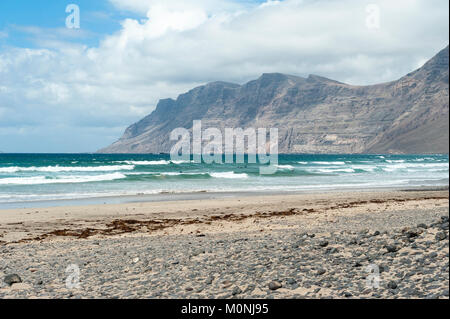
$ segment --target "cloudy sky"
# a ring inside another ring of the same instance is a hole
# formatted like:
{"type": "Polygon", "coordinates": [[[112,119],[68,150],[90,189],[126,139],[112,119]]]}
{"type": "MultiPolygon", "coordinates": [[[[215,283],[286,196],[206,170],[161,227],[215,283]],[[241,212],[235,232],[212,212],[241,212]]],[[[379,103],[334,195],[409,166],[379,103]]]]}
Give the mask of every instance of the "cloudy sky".
{"type": "Polygon", "coordinates": [[[1,0],[0,5],[0,152],[93,152],[119,138],[126,127],[151,112],[161,98],[173,97],[205,82],[220,80],[243,83],[267,72],[280,72],[303,76],[316,74],[352,84],[370,84],[394,80],[417,68],[448,44],[449,33],[448,0],[294,0],[272,1],[250,0],[57,0],[1,0]],[[80,29],[66,27],[66,6],[72,3],[78,5],[80,12],[80,29]]]}

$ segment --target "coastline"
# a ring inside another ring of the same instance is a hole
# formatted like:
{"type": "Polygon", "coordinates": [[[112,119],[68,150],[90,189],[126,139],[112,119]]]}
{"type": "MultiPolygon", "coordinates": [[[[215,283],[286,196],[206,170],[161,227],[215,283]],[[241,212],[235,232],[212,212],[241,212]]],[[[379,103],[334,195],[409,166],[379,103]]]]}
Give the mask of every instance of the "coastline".
{"type": "Polygon", "coordinates": [[[0,249],[2,256],[0,263],[0,277],[18,273],[22,282],[10,286],[0,282],[0,298],[189,298],[404,298],[448,298],[448,191],[429,190],[340,192],[243,197],[165,202],[155,202],[8,210],[0,211],[0,249]],[[75,289],[66,287],[67,268],[75,264],[81,271],[81,288],[75,289]],[[380,269],[381,282],[379,289],[366,286],[367,268],[374,265],[380,269]]]}
{"type": "MultiPolygon", "coordinates": [[[[292,190],[284,191],[279,190],[255,191],[239,191],[217,192],[202,191],[190,192],[164,192],[156,194],[115,195],[107,196],[95,196],[82,198],[42,200],[14,202],[0,202],[0,213],[5,210],[24,209],[60,207],[93,206],[91,205],[113,205],[139,203],[154,202],[169,202],[199,200],[210,200],[242,197],[284,195],[294,195],[324,193],[333,193],[337,191],[333,186],[328,188],[318,189],[292,190]]],[[[395,187],[387,186],[373,187],[365,189],[358,187],[344,187],[338,192],[369,192],[392,191],[449,191],[449,185],[443,186],[437,186],[395,187]]]]}

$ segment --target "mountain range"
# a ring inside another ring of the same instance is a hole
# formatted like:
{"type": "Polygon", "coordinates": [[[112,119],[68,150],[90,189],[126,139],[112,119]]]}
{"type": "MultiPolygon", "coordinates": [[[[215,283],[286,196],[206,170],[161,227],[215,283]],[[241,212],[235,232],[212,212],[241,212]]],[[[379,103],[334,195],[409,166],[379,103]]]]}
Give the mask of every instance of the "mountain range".
{"type": "Polygon", "coordinates": [[[115,143],[99,151],[101,153],[168,153],[174,143],[169,137],[172,130],[179,127],[192,129],[193,120],[202,120],[203,128],[214,127],[223,128],[275,127],[279,129],[279,153],[331,153],[335,154],[376,153],[410,154],[449,153],[449,48],[448,46],[421,67],[396,81],[374,85],[362,86],[350,85],[315,75],[306,78],[278,73],[264,74],[259,78],[242,85],[224,82],[214,82],[193,89],[175,99],[164,99],[159,102],[154,112],[127,128],[123,136],[115,143]]]}

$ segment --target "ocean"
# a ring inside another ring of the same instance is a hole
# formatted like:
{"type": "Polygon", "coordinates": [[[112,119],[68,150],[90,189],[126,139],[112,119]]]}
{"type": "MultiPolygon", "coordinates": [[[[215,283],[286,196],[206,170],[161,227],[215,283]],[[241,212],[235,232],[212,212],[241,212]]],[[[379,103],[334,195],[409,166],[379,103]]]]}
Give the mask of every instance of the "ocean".
{"type": "Polygon", "coordinates": [[[180,161],[172,162],[169,155],[121,155],[85,154],[0,154],[0,209],[24,207],[60,205],[74,203],[73,200],[87,200],[101,202],[122,202],[121,198],[129,196],[150,198],[164,195],[179,194],[227,194],[261,192],[275,193],[284,192],[341,190],[387,188],[405,188],[449,185],[449,155],[280,155],[277,173],[270,175],[259,175],[260,164],[201,164],[190,161],[180,161]]]}

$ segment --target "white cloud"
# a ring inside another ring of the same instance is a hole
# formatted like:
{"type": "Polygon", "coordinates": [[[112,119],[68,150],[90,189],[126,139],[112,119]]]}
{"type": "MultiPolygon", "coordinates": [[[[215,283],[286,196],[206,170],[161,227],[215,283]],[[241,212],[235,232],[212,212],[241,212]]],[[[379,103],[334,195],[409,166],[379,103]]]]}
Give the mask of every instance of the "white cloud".
{"type": "Polygon", "coordinates": [[[187,11],[200,9],[208,14],[213,14],[222,11],[236,11],[252,5],[252,0],[245,1],[231,0],[186,0],[182,1],[178,0],[110,0],[110,2],[118,8],[124,10],[126,10],[144,15],[146,15],[155,8],[159,7],[163,7],[168,10],[173,11],[187,11]]]}
{"type": "MultiPolygon", "coordinates": [[[[1,109],[0,126],[40,125],[47,126],[64,124],[76,128],[106,127],[123,128],[152,110],[159,99],[176,96],[193,87],[209,81],[220,80],[242,82],[255,78],[265,72],[280,72],[299,75],[317,74],[353,84],[367,84],[393,80],[411,71],[448,44],[448,2],[444,0],[428,0],[374,1],[380,8],[380,30],[371,30],[366,27],[366,3],[356,0],[330,1],[295,0],[273,1],[262,4],[220,0],[177,1],[173,0],[109,0],[119,9],[132,11],[142,15],[142,20],[130,19],[123,21],[121,30],[115,34],[105,37],[96,48],[64,42],[58,39],[39,36],[38,30],[33,30],[44,49],[7,49],[0,53],[0,104],[1,109]]],[[[107,145],[103,145],[91,145],[87,151],[107,145]]]]}

